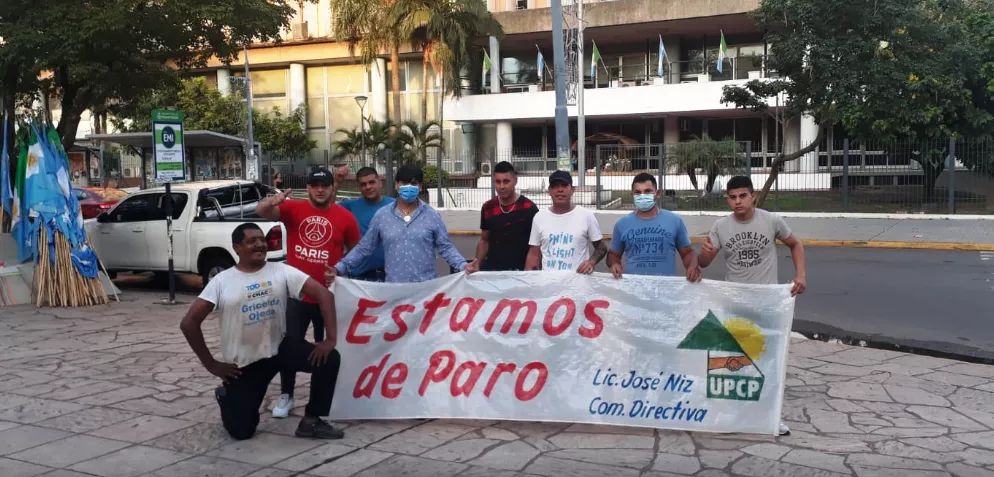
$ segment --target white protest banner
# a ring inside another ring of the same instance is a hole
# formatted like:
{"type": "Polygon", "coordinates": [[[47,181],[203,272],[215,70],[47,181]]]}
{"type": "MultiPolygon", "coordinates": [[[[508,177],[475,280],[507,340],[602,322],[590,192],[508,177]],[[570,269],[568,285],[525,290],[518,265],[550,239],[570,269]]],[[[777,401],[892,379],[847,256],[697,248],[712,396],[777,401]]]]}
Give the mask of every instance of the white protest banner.
{"type": "Polygon", "coordinates": [[[619,280],[605,274],[581,275],[573,272],[543,271],[539,272],[479,272],[473,275],[457,274],[418,284],[385,284],[337,278],[334,285],[339,321],[338,348],[343,358],[331,418],[340,419],[459,418],[597,423],[701,431],[776,434],[781,413],[787,352],[794,305],[789,285],[741,285],[707,280],[693,284],[680,277],[627,276],[619,280]]]}

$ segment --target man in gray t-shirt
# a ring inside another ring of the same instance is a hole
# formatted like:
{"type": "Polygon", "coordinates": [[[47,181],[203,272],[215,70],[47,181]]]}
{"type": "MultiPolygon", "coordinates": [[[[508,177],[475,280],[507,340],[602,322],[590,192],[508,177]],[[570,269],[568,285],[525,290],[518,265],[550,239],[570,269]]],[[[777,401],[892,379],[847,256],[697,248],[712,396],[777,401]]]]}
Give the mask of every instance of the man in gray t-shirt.
{"type": "Polygon", "coordinates": [[[762,209],[754,209],[752,218],[741,221],[733,215],[724,217],[715,222],[710,231],[708,237],[710,244],[719,250],[723,250],[726,266],[725,280],[738,283],[769,284],[778,284],[776,240],[786,241],[791,236],[791,232],[784,220],[779,216],[762,209]]]}
{"type": "Polygon", "coordinates": [[[734,214],[719,219],[713,226],[699,256],[699,263],[702,268],[709,266],[719,250],[723,250],[726,264],[726,281],[738,283],[763,284],[777,284],[778,280],[776,241],[780,241],[790,249],[795,268],[792,295],[803,293],[806,287],[804,253],[803,245],[793,234],[783,219],[778,215],[755,207],[754,189],[750,178],[736,175],[727,182],[727,197],[734,214]]]}
{"type": "MultiPolygon", "coordinates": [[[[711,264],[719,250],[723,250],[726,264],[726,281],[738,283],[761,284],[777,284],[778,280],[776,241],[780,241],[790,249],[796,272],[791,293],[795,296],[804,292],[806,288],[804,250],[802,244],[793,234],[783,219],[778,215],[755,207],[755,194],[751,179],[744,176],[731,177],[726,186],[728,203],[734,214],[719,219],[712,227],[698,257],[699,266],[704,269],[711,264]]],[[[790,435],[790,429],[781,422],[779,428],[779,435],[790,435]]]]}

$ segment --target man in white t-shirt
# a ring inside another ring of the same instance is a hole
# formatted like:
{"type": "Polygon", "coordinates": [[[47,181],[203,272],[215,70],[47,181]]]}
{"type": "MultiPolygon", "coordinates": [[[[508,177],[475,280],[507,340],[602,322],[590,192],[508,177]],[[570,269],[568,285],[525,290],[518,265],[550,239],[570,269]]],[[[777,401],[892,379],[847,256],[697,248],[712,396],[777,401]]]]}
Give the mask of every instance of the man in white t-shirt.
{"type": "Polygon", "coordinates": [[[237,265],[217,275],[194,302],[181,322],[181,328],[189,344],[201,362],[210,373],[222,379],[223,385],[214,391],[220,407],[223,426],[234,439],[248,439],[255,433],[260,417],[260,409],[271,381],[282,370],[311,373],[310,399],[296,432],[297,437],[340,439],[345,434],[321,419],[330,412],[340,364],[340,355],[336,349],[337,331],[334,298],[328,289],[301,271],[282,263],[268,263],[266,259],[267,245],[263,231],[254,223],[246,223],[238,226],[232,234],[232,245],[240,260],[237,265]],[[327,334],[326,339],[316,344],[305,341],[303,337],[286,337],[286,306],[288,298],[300,299],[306,296],[317,301],[327,334]],[[220,312],[221,361],[215,359],[207,347],[201,325],[212,311],[220,312]]]}
{"type": "Polygon", "coordinates": [[[526,270],[569,270],[584,274],[590,274],[607,253],[607,248],[595,216],[591,211],[571,203],[574,190],[571,173],[564,171],[554,171],[549,178],[549,194],[552,200],[552,207],[540,210],[533,219],[529,243],[530,247],[525,266],[526,270]],[[590,248],[592,244],[593,250],[592,254],[590,248]]]}

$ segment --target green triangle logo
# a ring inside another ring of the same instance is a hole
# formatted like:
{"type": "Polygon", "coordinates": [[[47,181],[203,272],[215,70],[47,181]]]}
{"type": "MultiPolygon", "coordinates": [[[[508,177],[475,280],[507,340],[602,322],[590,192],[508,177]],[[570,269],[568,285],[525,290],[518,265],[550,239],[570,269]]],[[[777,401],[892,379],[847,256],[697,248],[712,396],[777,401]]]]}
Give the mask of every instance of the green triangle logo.
{"type": "Polygon", "coordinates": [[[688,334],[677,347],[679,349],[685,349],[745,353],[739,343],[728,331],[716,317],[710,309],[707,316],[698,323],[688,334]]]}

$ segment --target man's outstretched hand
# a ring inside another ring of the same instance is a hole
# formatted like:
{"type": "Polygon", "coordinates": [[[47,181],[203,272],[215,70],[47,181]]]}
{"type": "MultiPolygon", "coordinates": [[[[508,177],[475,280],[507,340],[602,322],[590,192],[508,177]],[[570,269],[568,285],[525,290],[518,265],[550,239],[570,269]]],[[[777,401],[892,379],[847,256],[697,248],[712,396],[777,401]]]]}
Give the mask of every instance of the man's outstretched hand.
{"type": "Polygon", "coordinates": [[[292,189],[286,189],[281,192],[275,195],[273,199],[273,204],[277,206],[285,202],[292,193],[292,189]]]}

